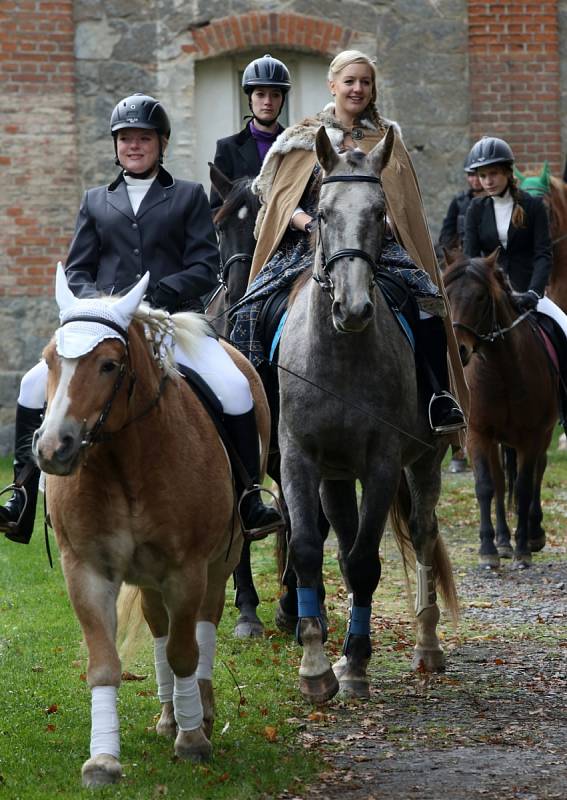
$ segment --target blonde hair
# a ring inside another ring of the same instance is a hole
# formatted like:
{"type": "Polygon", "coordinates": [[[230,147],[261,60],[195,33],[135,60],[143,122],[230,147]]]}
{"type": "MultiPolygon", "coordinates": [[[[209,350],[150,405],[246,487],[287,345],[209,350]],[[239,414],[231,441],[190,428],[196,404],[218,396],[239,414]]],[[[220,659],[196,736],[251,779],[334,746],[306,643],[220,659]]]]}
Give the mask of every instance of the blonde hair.
{"type": "Polygon", "coordinates": [[[377,77],[375,64],[375,60],[358,50],[346,50],[339,53],[332,61],[329,68],[327,77],[329,81],[335,80],[338,75],[347,67],[353,64],[365,64],[370,68],[372,81],[372,88],[371,97],[367,107],[362,113],[361,116],[369,117],[372,122],[378,126],[381,126],[381,120],[376,107],[377,93],[377,77]]]}

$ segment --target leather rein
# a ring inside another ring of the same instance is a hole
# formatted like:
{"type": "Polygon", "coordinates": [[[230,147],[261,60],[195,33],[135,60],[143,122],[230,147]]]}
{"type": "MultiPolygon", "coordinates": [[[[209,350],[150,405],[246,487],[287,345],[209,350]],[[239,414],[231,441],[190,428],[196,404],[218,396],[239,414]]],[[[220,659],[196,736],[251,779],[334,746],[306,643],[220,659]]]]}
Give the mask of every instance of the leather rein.
{"type": "MultiPolygon", "coordinates": [[[[103,432],[102,429],[108,417],[115,399],[122,385],[125,375],[129,374],[129,384],[127,394],[128,405],[131,399],[137,378],[136,374],[131,365],[128,331],[112,321],[101,317],[86,315],[76,315],[62,323],[61,327],[71,322],[84,321],[97,323],[116,331],[125,340],[125,355],[120,364],[119,371],[109,396],[93,426],[84,433],[80,446],[81,451],[87,449],[99,442],[107,441],[149,413],[157,406],[162,395],[168,378],[167,373],[163,373],[156,395],[148,405],[141,413],[129,420],[117,431],[103,432]]],[[[83,422],[86,427],[86,419],[83,422]]]]}
{"type": "MultiPolygon", "coordinates": [[[[320,277],[314,270],[312,277],[318,283],[322,290],[328,292],[332,300],[334,296],[334,285],[329,271],[331,266],[340,259],[347,258],[352,261],[356,258],[360,258],[368,263],[374,274],[378,269],[376,262],[366,251],[354,248],[344,248],[338,250],[328,257],[325,252],[322,234],[321,224],[322,216],[318,212],[317,219],[318,241],[321,254],[321,269],[324,277],[320,277]]],[[[323,178],[321,185],[338,182],[357,182],[374,183],[381,186],[382,182],[378,177],[367,175],[337,175],[323,178]]]]}
{"type": "Polygon", "coordinates": [[[492,298],[492,318],[490,330],[486,333],[481,333],[474,328],[458,321],[452,321],[453,328],[459,328],[471,334],[481,343],[492,343],[498,339],[502,338],[532,314],[531,310],[526,311],[521,314],[508,326],[503,328],[498,323],[496,317],[496,310],[494,300],[492,298]]]}

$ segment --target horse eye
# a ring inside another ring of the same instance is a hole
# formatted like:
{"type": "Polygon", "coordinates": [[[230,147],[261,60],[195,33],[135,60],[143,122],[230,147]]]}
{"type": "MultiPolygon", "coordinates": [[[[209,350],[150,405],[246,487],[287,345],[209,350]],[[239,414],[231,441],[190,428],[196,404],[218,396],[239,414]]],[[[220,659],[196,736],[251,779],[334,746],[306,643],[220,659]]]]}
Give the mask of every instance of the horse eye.
{"type": "Polygon", "coordinates": [[[103,362],[100,369],[101,373],[109,373],[113,371],[117,368],[118,365],[113,361],[108,360],[110,361],[107,361],[103,362]]]}
{"type": "Polygon", "coordinates": [[[321,211],[319,211],[318,218],[319,216],[319,220],[326,223],[326,221],[327,221],[325,212],[321,211]]]}

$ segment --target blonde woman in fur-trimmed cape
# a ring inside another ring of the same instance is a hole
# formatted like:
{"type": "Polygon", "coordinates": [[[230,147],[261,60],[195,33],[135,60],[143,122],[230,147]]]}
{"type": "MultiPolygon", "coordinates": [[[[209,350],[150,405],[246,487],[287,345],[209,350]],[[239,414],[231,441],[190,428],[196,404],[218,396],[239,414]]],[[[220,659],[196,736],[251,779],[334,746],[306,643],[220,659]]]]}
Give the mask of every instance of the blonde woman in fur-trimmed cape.
{"type": "Polygon", "coordinates": [[[429,284],[429,292],[440,296],[443,319],[439,316],[430,316],[420,322],[420,349],[436,376],[433,382],[432,427],[439,433],[452,433],[464,428],[464,418],[458,403],[448,392],[449,384],[464,408],[468,410],[468,392],[451,323],[448,304],[439,273],[416,175],[397,124],[381,117],[376,108],[376,74],[373,62],[360,51],[350,50],[338,54],[329,66],[328,83],[334,101],[318,114],[286,129],[278,138],[268,153],[253,188],[262,203],[256,226],[257,243],[251,270],[248,295],[252,295],[236,315],[233,337],[234,343],[258,365],[264,356],[256,335],[256,325],[262,302],[274,291],[288,284],[300,272],[312,265],[313,253],[311,235],[316,227],[317,204],[321,175],[315,152],[315,137],[319,127],[324,126],[332,143],[338,151],[356,147],[367,153],[381,140],[390,126],[394,127],[395,137],[392,158],[381,175],[387,202],[387,213],[391,234],[380,259],[381,267],[415,271],[419,292],[429,284]],[[450,368],[447,374],[447,348],[450,368]]]}

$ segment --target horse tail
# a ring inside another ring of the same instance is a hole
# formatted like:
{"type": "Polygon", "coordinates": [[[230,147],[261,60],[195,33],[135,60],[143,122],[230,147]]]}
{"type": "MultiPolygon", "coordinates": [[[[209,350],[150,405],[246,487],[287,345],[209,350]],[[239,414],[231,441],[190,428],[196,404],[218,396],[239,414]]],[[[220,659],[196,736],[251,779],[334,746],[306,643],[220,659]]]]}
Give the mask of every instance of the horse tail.
{"type": "Polygon", "coordinates": [[[141,605],[141,593],[139,587],[123,584],[120,591],[117,602],[117,632],[116,639],[120,657],[123,663],[132,659],[139,651],[142,643],[147,641],[147,631],[141,605]]]}
{"type": "MultiPolygon", "coordinates": [[[[416,559],[409,528],[409,522],[412,504],[411,494],[405,474],[403,471],[397,493],[390,511],[390,520],[402,558],[408,594],[410,594],[408,567],[414,571],[416,559]]],[[[442,598],[445,607],[450,614],[454,624],[458,622],[459,612],[459,602],[452,567],[445,543],[440,534],[436,538],[434,547],[432,564],[436,587],[442,598]]]]}

